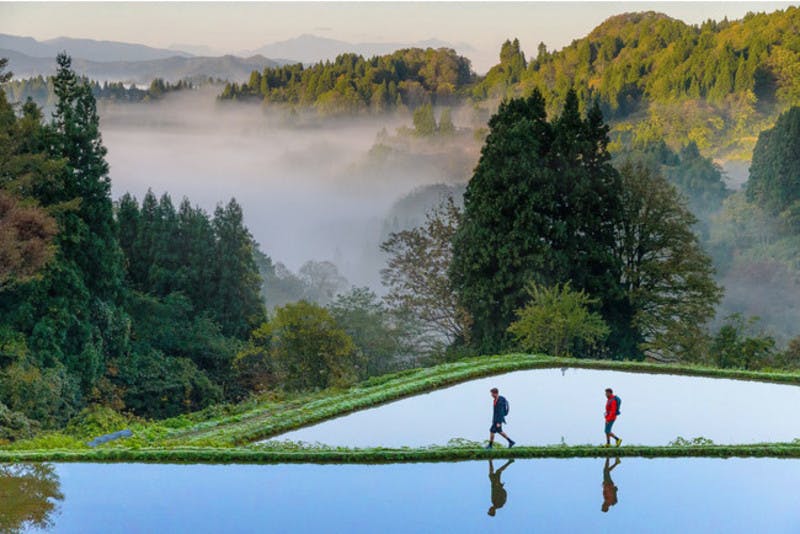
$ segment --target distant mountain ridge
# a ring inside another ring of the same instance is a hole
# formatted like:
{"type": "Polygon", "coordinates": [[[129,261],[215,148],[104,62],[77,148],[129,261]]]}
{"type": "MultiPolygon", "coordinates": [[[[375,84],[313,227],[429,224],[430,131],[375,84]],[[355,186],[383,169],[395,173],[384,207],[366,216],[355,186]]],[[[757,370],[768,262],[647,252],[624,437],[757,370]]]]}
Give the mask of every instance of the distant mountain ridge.
{"type": "Polygon", "coordinates": [[[310,64],[328,60],[332,61],[339,55],[345,53],[353,53],[369,58],[375,56],[386,55],[401,49],[410,48],[451,48],[462,55],[474,51],[473,47],[465,43],[451,43],[432,38],[424,41],[404,43],[354,43],[308,34],[303,34],[297,37],[268,44],[256,49],[246,52],[250,54],[258,54],[274,58],[284,58],[306,64],[310,64]]]}
{"type": "MultiPolygon", "coordinates": [[[[234,56],[210,57],[186,57],[174,56],[162,59],[139,61],[120,61],[106,62],[90,61],[73,55],[73,68],[77,73],[98,81],[120,81],[142,85],[148,85],[154,78],[161,78],[170,83],[185,79],[212,78],[233,81],[247,80],[253,70],[279,66],[283,63],[260,56],[241,58],[234,56]]],[[[32,57],[15,51],[0,49],[0,56],[10,59],[8,67],[13,73],[15,78],[28,78],[40,75],[47,76],[55,74],[56,68],[55,57],[32,57]]],[[[67,48],[67,53],[73,53],[67,48]]]]}
{"type": "Polygon", "coordinates": [[[194,55],[181,50],[156,48],[140,44],[111,41],[103,41],[63,37],[42,41],[29,37],[23,37],[6,34],[0,34],[0,49],[11,50],[35,58],[54,58],[59,52],[66,50],[74,57],[96,62],[137,61],[148,61],[176,57],[191,57],[194,55]]]}

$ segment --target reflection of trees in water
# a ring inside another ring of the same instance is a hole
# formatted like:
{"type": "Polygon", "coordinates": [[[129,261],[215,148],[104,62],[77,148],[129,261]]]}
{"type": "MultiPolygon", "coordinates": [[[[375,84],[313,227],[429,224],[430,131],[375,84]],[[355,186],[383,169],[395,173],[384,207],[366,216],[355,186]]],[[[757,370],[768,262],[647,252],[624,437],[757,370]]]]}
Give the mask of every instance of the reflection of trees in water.
{"type": "Polygon", "coordinates": [[[57,501],[62,501],[64,497],[60,490],[60,482],[53,465],[48,464],[0,464],[0,532],[20,532],[31,528],[46,529],[54,527],[52,515],[58,510],[57,501]]]}

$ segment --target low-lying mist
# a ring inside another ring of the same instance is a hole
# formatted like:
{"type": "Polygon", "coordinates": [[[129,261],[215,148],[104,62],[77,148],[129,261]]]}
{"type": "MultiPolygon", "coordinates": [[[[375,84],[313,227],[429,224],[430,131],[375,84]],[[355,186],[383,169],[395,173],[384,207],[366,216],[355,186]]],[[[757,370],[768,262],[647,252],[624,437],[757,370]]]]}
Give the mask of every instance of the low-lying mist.
{"type": "Polygon", "coordinates": [[[381,129],[393,132],[397,127],[411,124],[409,115],[320,119],[312,115],[300,116],[285,110],[265,110],[257,104],[217,103],[214,87],[194,91],[184,91],[154,103],[105,105],[100,108],[103,139],[107,148],[114,199],[129,191],[140,199],[150,187],[157,196],[168,192],[176,203],[184,196],[208,211],[234,196],[243,207],[246,224],[265,253],[295,271],[308,259],[333,261],[352,285],[367,285],[380,292],[379,272],[384,263],[378,248],[386,216],[394,202],[419,186],[450,181],[466,182],[472,163],[462,163],[454,172],[430,157],[408,158],[376,157],[373,146],[381,129]]]}

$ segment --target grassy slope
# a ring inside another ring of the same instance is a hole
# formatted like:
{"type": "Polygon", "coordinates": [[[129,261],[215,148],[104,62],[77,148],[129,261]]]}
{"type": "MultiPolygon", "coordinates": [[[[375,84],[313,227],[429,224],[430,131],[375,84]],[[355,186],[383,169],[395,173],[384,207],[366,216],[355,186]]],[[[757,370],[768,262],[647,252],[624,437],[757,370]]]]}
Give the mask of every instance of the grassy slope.
{"type": "MultiPolygon", "coordinates": [[[[253,401],[229,408],[227,414],[211,416],[212,410],[159,422],[141,423],[131,426],[136,437],[111,443],[94,450],[88,449],[80,440],[56,434],[0,448],[0,459],[34,459],[68,461],[185,461],[218,462],[340,461],[427,461],[483,457],[475,446],[424,449],[376,450],[294,450],[275,448],[258,450],[246,447],[256,441],[269,438],[291,430],[409,396],[420,394],[477,378],[526,369],[569,367],[749,380],[800,385],[800,373],[769,373],[633,362],[563,359],[527,355],[514,354],[498,356],[473,358],[428,368],[417,369],[375,378],[346,390],[328,390],[277,400],[253,401]]],[[[747,455],[800,456],[800,444],[776,444],[745,446],[638,447],[625,446],[620,454],[637,456],[660,455],[668,456],[705,454],[713,456],[747,455]]],[[[518,457],[557,456],[593,456],[606,454],[601,448],[584,447],[532,447],[503,452],[518,457]]]]}

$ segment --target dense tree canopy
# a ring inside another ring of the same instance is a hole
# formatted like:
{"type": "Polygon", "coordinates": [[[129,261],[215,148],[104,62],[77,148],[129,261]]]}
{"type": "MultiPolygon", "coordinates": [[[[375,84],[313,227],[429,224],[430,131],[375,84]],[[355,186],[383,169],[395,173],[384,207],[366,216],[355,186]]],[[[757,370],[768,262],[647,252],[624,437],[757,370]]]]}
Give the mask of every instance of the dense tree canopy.
{"type": "Polygon", "coordinates": [[[780,216],[790,225],[800,230],[800,107],[794,107],[780,116],[773,128],[764,131],[760,134],[754,151],[747,188],[747,197],[771,215],[780,216]]]}
{"type": "Polygon", "coordinates": [[[397,51],[391,54],[367,59],[354,54],[342,54],[332,62],[321,62],[307,68],[300,64],[269,68],[262,72],[254,71],[246,84],[227,84],[219,97],[223,100],[240,100],[253,99],[315,108],[321,112],[329,114],[367,110],[380,112],[402,106],[413,108],[426,103],[445,104],[454,100],[473,79],[469,61],[449,49],[424,49],[412,48],[397,51]]]}
{"type": "Polygon", "coordinates": [[[610,164],[607,149],[607,129],[598,108],[593,108],[584,118],[579,115],[576,95],[572,93],[560,116],[549,122],[546,117],[545,101],[537,91],[530,97],[504,102],[489,124],[490,132],[465,195],[465,210],[463,220],[454,238],[452,276],[461,301],[474,318],[473,337],[486,352],[496,350],[508,344],[506,330],[513,319],[515,310],[522,307],[527,298],[525,288],[530,281],[550,286],[570,280],[576,290],[583,290],[601,301],[603,314],[620,344],[629,338],[630,313],[626,310],[617,280],[620,266],[613,254],[614,232],[620,213],[620,177],[610,164]]]}
{"type": "MultiPolygon", "coordinates": [[[[506,333],[517,309],[525,309],[530,287],[557,288],[566,283],[586,296],[591,311],[599,312],[611,332],[600,352],[619,357],[634,357],[643,353],[696,356],[703,339],[702,326],[712,316],[721,292],[714,282],[710,258],[704,253],[692,228],[696,220],[675,188],[649,164],[624,163],[619,171],[610,165],[606,144],[607,129],[596,106],[580,117],[576,95],[570,92],[561,115],[548,122],[543,98],[535,91],[531,97],[505,101],[490,122],[490,131],[475,173],[466,190],[463,221],[454,237],[454,256],[451,274],[461,301],[474,317],[473,337],[484,351],[501,349],[509,345],[506,333]]],[[[519,322],[511,330],[519,339],[529,339],[519,322]]],[[[593,343],[586,343],[584,353],[591,352],[593,343]]]]}
{"type": "MultiPolygon", "coordinates": [[[[173,92],[192,89],[196,86],[188,80],[180,80],[174,83],[158,78],[154,79],[147,89],[142,89],[134,85],[116,81],[99,81],[82,78],[81,81],[89,86],[92,94],[96,100],[126,103],[147,102],[156,101],[173,92]]],[[[39,75],[30,78],[11,80],[4,83],[3,88],[10,102],[25,102],[29,99],[40,106],[48,108],[55,105],[58,99],[55,89],[55,80],[53,76],[46,76],[39,75]]]]}
{"type": "Polygon", "coordinates": [[[234,380],[232,362],[237,351],[266,316],[260,293],[261,281],[255,261],[255,244],[244,225],[241,209],[235,201],[219,207],[212,218],[185,200],[177,211],[166,194],[159,200],[149,192],[141,206],[131,195],[123,196],[115,208],[110,197],[110,181],[92,88],[70,69],[70,59],[62,54],[53,84],[56,97],[52,122],[44,123],[40,109],[29,101],[16,112],[0,92],[0,250],[4,261],[0,289],[0,400],[6,422],[22,437],[29,421],[44,428],[60,425],[91,401],[149,416],[171,416],[241,394],[234,380]]]}

